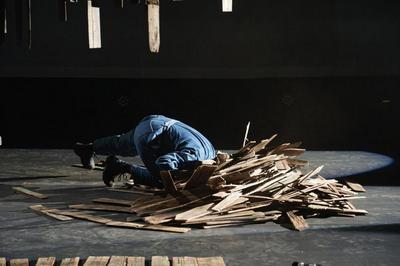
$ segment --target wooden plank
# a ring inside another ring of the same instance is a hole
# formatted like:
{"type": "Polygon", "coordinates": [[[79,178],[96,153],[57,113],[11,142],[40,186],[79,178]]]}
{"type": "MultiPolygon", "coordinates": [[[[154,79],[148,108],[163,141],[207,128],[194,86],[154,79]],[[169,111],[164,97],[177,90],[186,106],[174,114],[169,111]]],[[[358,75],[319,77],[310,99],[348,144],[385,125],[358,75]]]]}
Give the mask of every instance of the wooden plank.
{"type": "Polygon", "coordinates": [[[197,260],[198,266],[225,266],[225,263],[222,257],[198,257],[197,260]]]}
{"type": "Polygon", "coordinates": [[[198,266],[197,259],[194,257],[188,257],[184,256],[186,257],[173,257],[172,260],[172,266],[198,266]]]}
{"type": "Polygon", "coordinates": [[[29,266],[29,260],[26,258],[22,259],[11,259],[10,262],[10,266],[29,266]]]}
{"type": "Polygon", "coordinates": [[[147,5],[148,9],[148,23],[149,43],[150,51],[154,53],[158,53],[160,48],[160,29],[159,0],[146,0],[147,5]]]}
{"type": "Polygon", "coordinates": [[[125,266],[145,266],[145,257],[127,257],[127,265],[125,266]]]}
{"type": "Polygon", "coordinates": [[[346,185],[350,187],[350,189],[351,189],[356,192],[366,192],[366,191],[362,185],[360,184],[348,181],[345,181],[346,185]]]}
{"type": "Polygon", "coordinates": [[[63,215],[79,219],[93,222],[98,223],[105,224],[112,221],[111,219],[106,218],[99,216],[90,215],[85,213],[79,212],[66,211],[58,210],[51,210],[49,212],[63,215]]]}
{"type": "Polygon", "coordinates": [[[290,212],[286,212],[287,217],[288,217],[290,222],[293,227],[293,229],[298,230],[296,231],[301,231],[309,227],[308,223],[307,223],[303,217],[303,216],[295,214],[293,211],[288,211],[290,212]]]}
{"type": "Polygon", "coordinates": [[[138,229],[143,227],[146,225],[139,223],[127,222],[115,221],[111,221],[105,224],[108,226],[115,227],[120,227],[131,228],[138,229]]]}
{"type": "Polygon", "coordinates": [[[41,257],[40,259],[39,257],[36,263],[36,266],[53,266],[55,264],[56,258],[54,257],[41,257]]]}
{"type": "Polygon", "coordinates": [[[102,204],[78,204],[74,205],[69,205],[69,208],[75,209],[88,210],[108,211],[114,212],[131,213],[132,213],[131,208],[129,207],[116,206],[112,205],[102,204]]]}
{"type": "Polygon", "coordinates": [[[62,259],[60,266],[78,266],[79,264],[80,259],[79,257],[76,257],[72,258],[66,258],[62,259]]]}
{"type": "Polygon", "coordinates": [[[151,266],[170,266],[169,258],[166,256],[152,256],[151,261],[151,266]]]}
{"type": "Polygon", "coordinates": [[[37,192],[32,191],[22,187],[12,187],[13,190],[17,192],[19,192],[32,197],[40,199],[45,199],[49,198],[47,196],[37,192]]]}
{"type": "Polygon", "coordinates": [[[191,230],[190,228],[182,227],[167,226],[161,225],[146,225],[137,223],[127,222],[112,221],[108,223],[106,223],[107,226],[116,227],[129,228],[145,230],[149,230],[160,231],[178,233],[185,233],[191,230]]]}
{"type": "Polygon", "coordinates": [[[2,257],[0,259],[0,266],[6,266],[6,258],[2,257]]]}
{"type": "Polygon", "coordinates": [[[91,201],[95,202],[93,203],[111,204],[124,206],[128,206],[129,207],[133,205],[136,201],[134,200],[125,200],[121,199],[105,198],[98,198],[91,201]]]}
{"type": "Polygon", "coordinates": [[[208,204],[202,205],[198,207],[194,208],[184,212],[182,212],[176,215],[175,218],[176,221],[189,221],[206,215],[212,213],[211,207],[215,204],[214,203],[210,203],[208,204]]]}
{"type": "Polygon", "coordinates": [[[222,0],[222,11],[225,12],[232,12],[232,1],[234,0],[222,0]]]}
{"type": "Polygon", "coordinates": [[[242,196],[242,193],[238,191],[239,192],[234,192],[232,193],[220,202],[213,207],[212,206],[212,210],[218,211],[219,212],[223,210],[224,208],[228,206],[232,203],[238,199],[242,196]]]}
{"type": "Polygon", "coordinates": [[[73,218],[66,216],[58,214],[52,213],[51,214],[52,209],[53,211],[57,209],[48,208],[40,204],[37,205],[33,205],[29,207],[31,209],[35,211],[46,215],[58,220],[63,221],[68,221],[73,220],[73,218]]]}
{"type": "Polygon", "coordinates": [[[110,260],[107,266],[126,266],[127,262],[127,257],[123,256],[111,256],[110,260]]]}
{"type": "Polygon", "coordinates": [[[107,266],[108,260],[109,262],[110,257],[106,256],[98,256],[100,257],[94,256],[89,256],[86,261],[83,265],[86,266],[107,266]]]}
{"type": "Polygon", "coordinates": [[[198,187],[198,186],[207,184],[208,181],[217,168],[219,166],[213,165],[200,165],[194,172],[185,185],[183,189],[187,189],[194,188],[198,187]]]}
{"type": "Polygon", "coordinates": [[[168,171],[161,171],[160,174],[160,176],[163,182],[165,189],[166,192],[172,194],[176,194],[177,190],[177,189],[173,180],[171,173],[168,171]]]}
{"type": "Polygon", "coordinates": [[[87,3],[87,10],[88,26],[89,46],[90,49],[101,48],[101,36],[100,17],[100,8],[98,7],[93,7],[92,4],[92,0],[88,0],[87,3]]]}

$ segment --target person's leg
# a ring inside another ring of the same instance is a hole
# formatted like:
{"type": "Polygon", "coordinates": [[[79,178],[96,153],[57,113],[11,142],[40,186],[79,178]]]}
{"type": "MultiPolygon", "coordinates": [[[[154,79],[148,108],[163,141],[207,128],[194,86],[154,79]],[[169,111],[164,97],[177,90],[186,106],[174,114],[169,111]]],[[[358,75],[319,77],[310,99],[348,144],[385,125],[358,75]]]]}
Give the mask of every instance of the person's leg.
{"type": "Polygon", "coordinates": [[[133,139],[134,129],[124,134],[111,136],[106,137],[97,139],[93,142],[93,150],[96,154],[103,155],[109,155],[132,156],[136,156],[137,154],[133,139]]]}
{"type": "Polygon", "coordinates": [[[133,165],[131,167],[131,172],[134,183],[135,184],[139,184],[160,188],[164,187],[160,179],[156,177],[153,176],[145,166],[133,165]]]}
{"type": "Polygon", "coordinates": [[[116,177],[122,174],[131,174],[134,184],[138,184],[162,188],[163,186],[160,180],[151,174],[146,167],[137,165],[133,165],[121,160],[114,156],[109,156],[105,163],[105,168],[103,172],[103,181],[107,186],[111,186],[114,181],[116,177]]]}

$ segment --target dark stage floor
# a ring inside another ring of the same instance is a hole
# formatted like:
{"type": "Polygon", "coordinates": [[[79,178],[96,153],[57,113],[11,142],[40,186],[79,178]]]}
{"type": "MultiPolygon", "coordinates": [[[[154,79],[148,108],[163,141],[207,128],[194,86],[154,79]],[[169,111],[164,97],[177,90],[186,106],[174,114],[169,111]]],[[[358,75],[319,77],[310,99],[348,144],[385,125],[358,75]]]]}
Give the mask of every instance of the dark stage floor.
{"type": "MultiPolygon", "coordinates": [[[[39,203],[62,208],[69,204],[88,202],[95,197],[133,198],[138,196],[128,193],[110,191],[105,188],[101,179],[101,172],[70,167],[79,160],[68,150],[14,150],[0,149],[0,257],[15,258],[27,257],[31,259],[41,256],[54,256],[58,258],[76,256],[84,258],[90,255],[121,255],[144,256],[148,258],[153,255],[182,256],[223,256],[228,265],[290,265],[296,261],[326,265],[397,265],[400,258],[400,188],[396,186],[366,186],[368,199],[360,199],[352,201],[356,206],[369,211],[369,215],[353,218],[338,217],[326,219],[309,219],[310,229],[300,232],[290,231],[273,223],[221,229],[195,230],[185,234],[179,234],[128,229],[110,228],[97,224],[77,220],[62,222],[40,215],[28,209],[28,206],[39,203]],[[13,192],[11,186],[20,185],[32,188],[49,196],[48,200],[38,200],[13,192]]],[[[365,152],[318,152],[308,151],[303,157],[312,161],[314,165],[325,165],[323,175],[330,177],[353,175],[366,176],[365,184],[379,184],[374,180],[384,180],[385,171],[376,169],[390,162],[390,158],[365,152]],[[360,173],[372,170],[372,174],[366,175],[360,173]]]]}

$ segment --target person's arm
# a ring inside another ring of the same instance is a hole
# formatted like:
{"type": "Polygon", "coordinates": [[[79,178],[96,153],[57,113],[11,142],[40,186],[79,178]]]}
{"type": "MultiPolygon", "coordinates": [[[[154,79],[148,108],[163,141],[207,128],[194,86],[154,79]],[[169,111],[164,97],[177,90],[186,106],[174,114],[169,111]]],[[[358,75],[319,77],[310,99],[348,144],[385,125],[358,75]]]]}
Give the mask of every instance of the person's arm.
{"type": "Polygon", "coordinates": [[[196,161],[197,157],[195,151],[190,148],[186,148],[188,149],[183,149],[179,151],[172,152],[159,157],[157,159],[155,162],[156,168],[157,166],[158,171],[167,171],[180,169],[185,162],[192,161],[196,161]]]}

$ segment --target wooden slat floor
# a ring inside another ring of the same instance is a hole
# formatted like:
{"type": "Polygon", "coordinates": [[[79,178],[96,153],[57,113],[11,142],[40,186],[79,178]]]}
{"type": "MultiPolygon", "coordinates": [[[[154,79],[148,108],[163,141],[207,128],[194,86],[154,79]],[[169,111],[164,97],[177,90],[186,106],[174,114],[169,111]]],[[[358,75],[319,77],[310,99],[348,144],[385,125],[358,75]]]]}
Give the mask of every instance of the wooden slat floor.
{"type": "Polygon", "coordinates": [[[225,264],[222,257],[174,257],[170,258],[166,256],[154,256],[146,263],[145,257],[117,256],[89,256],[86,260],[82,260],[78,257],[72,258],[62,258],[57,261],[56,257],[43,257],[37,258],[36,262],[29,262],[28,258],[16,259],[9,259],[7,264],[6,258],[0,258],[0,266],[27,266],[31,265],[42,266],[53,266],[57,265],[64,266],[76,266],[80,265],[87,266],[143,266],[147,265],[156,266],[224,266],[225,264]]]}

